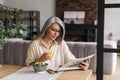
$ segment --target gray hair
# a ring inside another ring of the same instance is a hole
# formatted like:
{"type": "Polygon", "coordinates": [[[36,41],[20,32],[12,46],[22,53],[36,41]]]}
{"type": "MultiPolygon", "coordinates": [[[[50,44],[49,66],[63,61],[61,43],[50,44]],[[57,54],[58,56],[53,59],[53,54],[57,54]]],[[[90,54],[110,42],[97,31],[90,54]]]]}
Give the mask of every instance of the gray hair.
{"type": "Polygon", "coordinates": [[[47,30],[51,25],[51,24],[56,23],[60,25],[61,29],[60,35],[56,38],[56,41],[59,43],[61,43],[64,38],[65,34],[65,25],[63,21],[57,17],[53,16],[49,18],[45,23],[41,31],[37,37],[38,38],[43,38],[44,37],[47,30]]]}

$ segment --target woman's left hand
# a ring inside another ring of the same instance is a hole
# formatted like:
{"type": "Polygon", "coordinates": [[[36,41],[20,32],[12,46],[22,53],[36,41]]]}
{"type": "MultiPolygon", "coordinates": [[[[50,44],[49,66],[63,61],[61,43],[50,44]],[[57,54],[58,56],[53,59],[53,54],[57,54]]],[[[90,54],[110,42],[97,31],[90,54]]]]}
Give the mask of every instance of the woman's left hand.
{"type": "Polygon", "coordinates": [[[81,62],[80,64],[80,68],[83,70],[88,70],[90,62],[90,59],[86,60],[85,62],[81,62]]]}

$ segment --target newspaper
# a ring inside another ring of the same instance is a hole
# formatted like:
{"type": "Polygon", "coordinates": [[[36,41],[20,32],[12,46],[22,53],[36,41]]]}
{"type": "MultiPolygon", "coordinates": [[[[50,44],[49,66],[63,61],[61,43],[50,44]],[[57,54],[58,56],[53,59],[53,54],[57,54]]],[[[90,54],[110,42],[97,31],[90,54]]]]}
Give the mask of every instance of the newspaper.
{"type": "Polygon", "coordinates": [[[58,71],[63,71],[61,70],[65,71],[63,70],[69,70],[80,69],[80,63],[95,56],[95,54],[94,54],[87,56],[88,57],[74,59],[69,61],[64,65],[60,68],[59,67],[58,71]]]}

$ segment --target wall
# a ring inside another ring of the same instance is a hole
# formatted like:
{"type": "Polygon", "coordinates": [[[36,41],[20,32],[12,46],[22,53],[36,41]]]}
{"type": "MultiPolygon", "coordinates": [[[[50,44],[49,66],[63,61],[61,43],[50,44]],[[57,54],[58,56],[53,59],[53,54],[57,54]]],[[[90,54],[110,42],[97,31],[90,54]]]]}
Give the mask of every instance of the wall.
{"type": "MultiPolygon", "coordinates": [[[[107,40],[109,39],[109,34],[112,33],[112,40],[116,40],[114,41],[120,40],[120,8],[115,8],[117,9],[113,8],[108,8],[106,9],[105,10],[105,23],[104,27],[105,25],[104,32],[105,30],[104,35],[104,39],[107,40]]],[[[108,2],[109,4],[114,3],[120,3],[120,0],[105,0],[106,2],[105,1],[106,5],[108,2]]]]}
{"type": "Polygon", "coordinates": [[[50,16],[54,16],[55,14],[55,0],[6,0],[5,5],[17,8],[20,8],[24,10],[36,10],[40,11],[40,23],[41,27],[40,25],[41,29],[44,23],[50,16]]]}
{"type": "MultiPolygon", "coordinates": [[[[55,15],[55,0],[7,0],[6,4],[5,2],[6,5],[18,8],[21,8],[25,10],[39,10],[40,12],[40,18],[41,28],[42,26],[48,17],[55,15]]],[[[113,34],[113,40],[117,40],[120,39],[120,26],[119,22],[120,20],[120,16],[118,12],[116,16],[116,13],[111,13],[111,12],[115,11],[120,12],[120,10],[113,10],[113,11],[107,10],[109,12],[106,12],[105,27],[105,34],[104,38],[107,39],[108,39],[108,36],[111,31],[113,34]]],[[[116,2],[119,0],[106,0],[107,3],[112,2],[116,2]]]]}
{"type": "Polygon", "coordinates": [[[98,0],[70,0],[72,1],[66,0],[56,0],[56,15],[60,17],[62,19],[63,19],[63,15],[65,11],[85,11],[85,22],[83,23],[88,24],[94,25],[92,24],[94,24],[94,20],[98,19],[97,18],[98,6],[97,2],[98,4],[98,0]]]}
{"type": "MultiPolygon", "coordinates": [[[[62,19],[63,20],[66,18],[63,16],[65,11],[71,11],[69,12],[78,11],[84,11],[85,13],[85,21],[84,19],[83,24],[88,24],[86,25],[79,26],[77,25],[70,25],[66,25],[66,31],[65,40],[72,41],[86,41],[84,42],[88,41],[92,41],[93,42],[97,40],[93,38],[96,36],[93,36],[94,35],[96,34],[94,30],[94,29],[90,31],[89,31],[83,27],[88,27],[89,29],[89,25],[93,25],[91,26],[94,27],[94,21],[97,20],[98,10],[98,0],[70,0],[72,1],[68,0],[56,0],[56,15],[62,19]],[[88,35],[87,33],[91,33],[91,35],[90,34],[88,35]],[[92,35],[92,36],[94,37],[88,37],[90,36],[92,35]],[[72,28],[72,32],[71,30],[72,28]]],[[[76,19],[77,22],[79,22],[78,19],[75,18],[79,18],[78,17],[77,15],[75,16],[73,18],[73,15],[71,19],[67,19],[68,23],[70,22],[70,24],[72,23],[73,24],[75,23],[75,20],[76,19]]],[[[69,15],[68,13],[67,15],[69,15]]]]}
{"type": "Polygon", "coordinates": [[[104,38],[107,39],[109,38],[109,34],[112,33],[112,40],[115,40],[116,41],[120,39],[120,10],[118,7],[117,9],[113,8],[112,9],[108,8],[110,9],[105,9],[105,29],[104,27],[105,31],[104,34],[104,38]],[[117,11],[117,12],[116,13],[116,11],[117,11]]]}

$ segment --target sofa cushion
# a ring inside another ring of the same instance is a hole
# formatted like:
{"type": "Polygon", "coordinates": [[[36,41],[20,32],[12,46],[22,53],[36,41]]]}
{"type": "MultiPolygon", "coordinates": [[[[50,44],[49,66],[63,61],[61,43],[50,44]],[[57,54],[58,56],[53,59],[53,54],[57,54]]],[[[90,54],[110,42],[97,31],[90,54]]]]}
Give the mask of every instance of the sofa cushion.
{"type": "MultiPolygon", "coordinates": [[[[97,58],[97,51],[96,46],[97,48],[97,43],[95,42],[72,42],[71,41],[67,42],[67,43],[72,53],[78,58],[85,57],[92,54],[96,54],[96,56],[92,58],[91,59],[90,69],[92,69],[94,73],[95,71],[96,73],[96,68],[97,68],[96,64],[97,58]]],[[[117,62],[117,54],[115,53],[106,53],[105,51],[104,56],[103,69],[103,73],[106,74],[113,74],[115,70],[117,62]]],[[[107,48],[117,48],[117,46],[116,41],[105,41],[104,43],[104,47],[107,48]]]]}
{"type": "MultiPolygon", "coordinates": [[[[97,50],[96,52],[96,43],[94,42],[73,42],[69,41],[71,42],[67,42],[68,46],[69,47],[71,51],[76,57],[77,58],[87,57],[87,56],[92,54],[96,54],[97,50]]],[[[91,59],[90,69],[92,69],[95,73],[96,71],[96,56],[92,58],[91,59]]]]}
{"type": "Polygon", "coordinates": [[[4,62],[4,49],[0,49],[0,64],[3,64],[4,62]]]}

